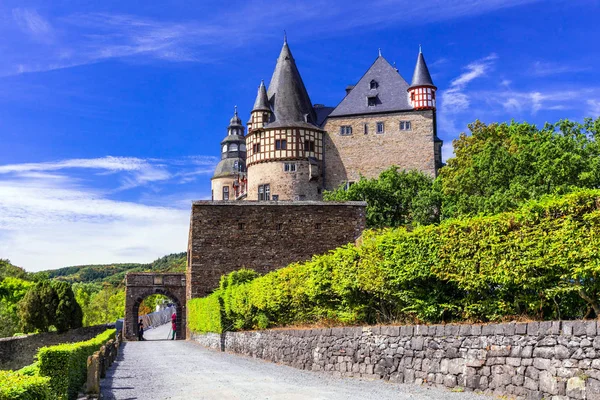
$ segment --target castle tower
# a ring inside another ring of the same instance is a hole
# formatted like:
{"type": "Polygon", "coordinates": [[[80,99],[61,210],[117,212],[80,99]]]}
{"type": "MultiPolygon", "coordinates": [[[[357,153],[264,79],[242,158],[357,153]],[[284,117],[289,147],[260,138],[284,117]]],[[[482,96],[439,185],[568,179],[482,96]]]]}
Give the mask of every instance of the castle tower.
{"type": "Polygon", "coordinates": [[[236,105],[234,115],[231,119],[227,131],[227,135],[221,142],[221,160],[217,165],[211,181],[213,200],[234,200],[242,198],[246,193],[246,145],[244,135],[244,127],[238,114],[236,105]]]}
{"type": "Polygon", "coordinates": [[[251,113],[250,120],[248,124],[248,130],[249,132],[254,129],[263,128],[270,120],[272,112],[270,107],[266,89],[263,81],[262,80],[258,90],[257,96],[251,113]]]}
{"type": "Polygon", "coordinates": [[[436,93],[437,87],[433,84],[432,79],[430,74],[420,47],[418,57],[411,84],[408,90],[410,102],[414,109],[419,110],[436,110],[436,93]]]}
{"type": "Polygon", "coordinates": [[[321,200],[322,177],[323,137],[324,131],[317,125],[315,112],[286,40],[285,40],[267,91],[262,83],[259,89],[257,98],[251,114],[250,127],[246,140],[248,151],[247,163],[248,171],[248,200],[321,200]]]}

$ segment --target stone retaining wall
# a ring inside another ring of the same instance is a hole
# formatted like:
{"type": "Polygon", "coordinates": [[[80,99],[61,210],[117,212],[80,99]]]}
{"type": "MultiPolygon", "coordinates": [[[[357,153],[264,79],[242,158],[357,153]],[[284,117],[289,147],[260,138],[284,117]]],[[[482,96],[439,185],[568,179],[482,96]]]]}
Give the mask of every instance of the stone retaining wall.
{"type": "Polygon", "coordinates": [[[400,383],[427,384],[452,388],[458,387],[511,398],[544,399],[577,399],[600,400],[600,321],[551,321],[547,322],[513,323],[481,325],[435,325],[354,327],[298,330],[277,330],[238,332],[229,332],[222,334],[192,334],[192,339],[207,347],[241,354],[314,371],[325,371],[338,375],[380,378],[400,383]]]}
{"type": "Polygon", "coordinates": [[[75,329],[61,334],[54,332],[35,334],[26,336],[5,338],[0,338],[0,370],[19,369],[34,362],[34,358],[39,348],[64,343],[70,343],[88,340],[103,332],[108,328],[104,325],[88,327],[75,329]]]}

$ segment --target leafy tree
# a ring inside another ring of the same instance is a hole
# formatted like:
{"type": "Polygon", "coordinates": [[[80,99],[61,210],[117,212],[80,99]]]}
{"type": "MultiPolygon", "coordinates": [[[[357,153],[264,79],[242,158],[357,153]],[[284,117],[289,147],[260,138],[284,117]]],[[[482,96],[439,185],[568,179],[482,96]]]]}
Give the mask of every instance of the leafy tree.
{"type": "Polygon", "coordinates": [[[82,327],[83,313],[81,308],[76,299],[70,284],[63,282],[53,282],[53,286],[58,298],[58,303],[55,312],[55,316],[53,324],[59,332],[64,332],[70,329],[82,327]]]}
{"type": "Polygon", "coordinates": [[[443,196],[443,217],[468,216],[480,214],[493,214],[514,209],[526,201],[550,194],[565,194],[576,188],[600,188],[600,118],[594,120],[588,119],[582,124],[566,120],[553,124],[547,124],[541,129],[527,123],[507,123],[487,125],[479,121],[469,125],[470,135],[463,133],[453,142],[455,157],[448,160],[447,165],[440,170],[441,189],[443,196]]]}
{"type": "Polygon", "coordinates": [[[27,274],[24,269],[18,267],[11,264],[9,260],[0,259],[0,281],[7,277],[11,277],[23,279],[27,279],[27,274]]]}
{"type": "Polygon", "coordinates": [[[432,178],[418,171],[400,171],[398,167],[394,166],[382,172],[378,178],[370,179],[362,178],[346,190],[342,187],[330,192],[324,192],[325,201],[366,201],[368,205],[367,210],[367,227],[394,227],[415,224],[429,224],[439,221],[439,203],[440,199],[439,192],[434,192],[434,182],[432,178]]]}
{"type": "Polygon", "coordinates": [[[68,283],[62,282],[41,281],[35,284],[27,293],[19,304],[19,314],[21,326],[24,332],[46,332],[53,326],[60,332],[75,328],[82,326],[82,314],[80,306],[76,302],[72,289],[68,283]]]}
{"type": "Polygon", "coordinates": [[[89,326],[111,322],[124,317],[125,303],[125,290],[106,285],[102,290],[92,296],[85,313],[85,325],[89,326]]]}
{"type": "Polygon", "coordinates": [[[19,318],[17,312],[17,304],[22,299],[33,284],[31,282],[16,278],[11,277],[7,277],[0,281],[0,337],[6,337],[14,335],[15,333],[19,331],[19,318]]]}

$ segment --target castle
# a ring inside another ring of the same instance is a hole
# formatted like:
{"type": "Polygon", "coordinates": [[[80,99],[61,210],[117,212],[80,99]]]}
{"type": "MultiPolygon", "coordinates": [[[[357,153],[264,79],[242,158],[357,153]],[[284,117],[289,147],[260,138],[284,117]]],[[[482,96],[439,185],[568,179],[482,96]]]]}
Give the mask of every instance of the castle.
{"type": "Polygon", "coordinates": [[[442,142],[437,136],[436,111],[436,89],[420,49],[411,84],[407,84],[396,68],[380,55],[357,83],[346,88],[346,95],[336,107],[312,104],[286,39],[285,40],[268,88],[261,82],[247,126],[247,134],[236,109],[227,129],[227,135],[221,143],[221,158],[211,179],[213,200],[285,200],[290,201],[321,200],[323,190],[334,190],[342,185],[349,186],[362,177],[373,178],[392,165],[408,170],[415,169],[435,177],[442,164],[441,153],[442,142]]]}

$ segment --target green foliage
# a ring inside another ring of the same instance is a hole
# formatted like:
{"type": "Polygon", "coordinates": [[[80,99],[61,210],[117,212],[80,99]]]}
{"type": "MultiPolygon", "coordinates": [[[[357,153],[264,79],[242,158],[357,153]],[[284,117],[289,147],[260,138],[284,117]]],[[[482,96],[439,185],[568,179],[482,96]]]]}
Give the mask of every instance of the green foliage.
{"type": "Polygon", "coordinates": [[[33,283],[22,279],[11,277],[6,277],[2,280],[0,280],[0,337],[8,337],[14,335],[19,329],[19,319],[17,311],[17,304],[25,295],[33,283]]]}
{"type": "Polygon", "coordinates": [[[471,216],[481,214],[489,215],[514,209],[528,200],[537,199],[549,194],[565,194],[576,188],[600,188],[600,118],[594,120],[588,119],[582,124],[564,120],[554,124],[548,124],[541,129],[527,123],[494,124],[486,125],[478,121],[470,125],[471,135],[463,133],[453,142],[455,157],[449,159],[446,166],[439,170],[443,196],[443,217],[471,216]]]}
{"type": "Polygon", "coordinates": [[[211,332],[222,333],[225,327],[223,321],[221,309],[222,300],[220,298],[219,293],[215,293],[203,298],[197,298],[187,301],[188,315],[187,325],[191,332],[211,332]]]}
{"type": "Polygon", "coordinates": [[[520,211],[488,217],[446,220],[438,226],[422,226],[411,231],[401,228],[365,232],[359,245],[344,246],[324,255],[314,257],[311,261],[292,265],[246,282],[231,274],[223,278],[221,287],[209,297],[193,300],[189,315],[196,331],[220,331],[230,325],[233,329],[251,329],[302,323],[368,323],[402,321],[436,323],[442,321],[495,321],[520,316],[537,319],[581,318],[587,315],[600,316],[600,190],[587,190],[527,203],[520,211]]]}
{"type": "Polygon", "coordinates": [[[331,192],[324,192],[325,201],[364,201],[368,202],[367,215],[367,226],[373,228],[405,226],[415,224],[430,224],[439,221],[439,196],[434,192],[433,179],[419,171],[399,171],[397,167],[393,166],[381,173],[379,177],[375,179],[362,178],[346,190],[343,186],[331,192]]]}
{"type": "Polygon", "coordinates": [[[19,303],[19,308],[18,312],[20,320],[21,326],[24,332],[46,332],[52,327],[61,332],[82,326],[82,312],[80,307],[76,301],[72,290],[70,284],[63,282],[42,281],[37,283],[30,289],[19,303]]]}
{"type": "Polygon", "coordinates": [[[122,284],[126,273],[131,272],[184,272],[186,267],[186,252],[176,253],[161,257],[149,264],[128,263],[122,264],[98,265],[75,266],[46,271],[50,279],[62,280],[73,283],[107,283],[113,286],[117,286],[122,284]]]}
{"type": "Polygon", "coordinates": [[[11,264],[9,260],[0,259],[0,281],[7,277],[17,278],[22,279],[27,279],[27,274],[24,269],[18,267],[11,264]]]}
{"type": "Polygon", "coordinates": [[[125,307],[125,290],[122,288],[115,288],[106,284],[100,291],[94,292],[95,289],[88,287],[78,287],[76,296],[79,303],[82,307],[84,315],[84,326],[90,326],[112,322],[124,317],[125,307]]]}
{"type": "Polygon", "coordinates": [[[41,376],[45,376],[50,378],[50,385],[52,392],[58,400],[75,399],[79,390],[85,382],[87,375],[87,358],[95,352],[99,350],[104,344],[114,337],[115,333],[115,329],[110,329],[87,341],[46,347],[41,348],[38,353],[39,372],[41,376]]]}
{"type": "Polygon", "coordinates": [[[51,395],[49,383],[49,378],[45,377],[26,375],[18,372],[8,371],[0,371],[0,400],[48,400],[52,398],[51,395]]]}

